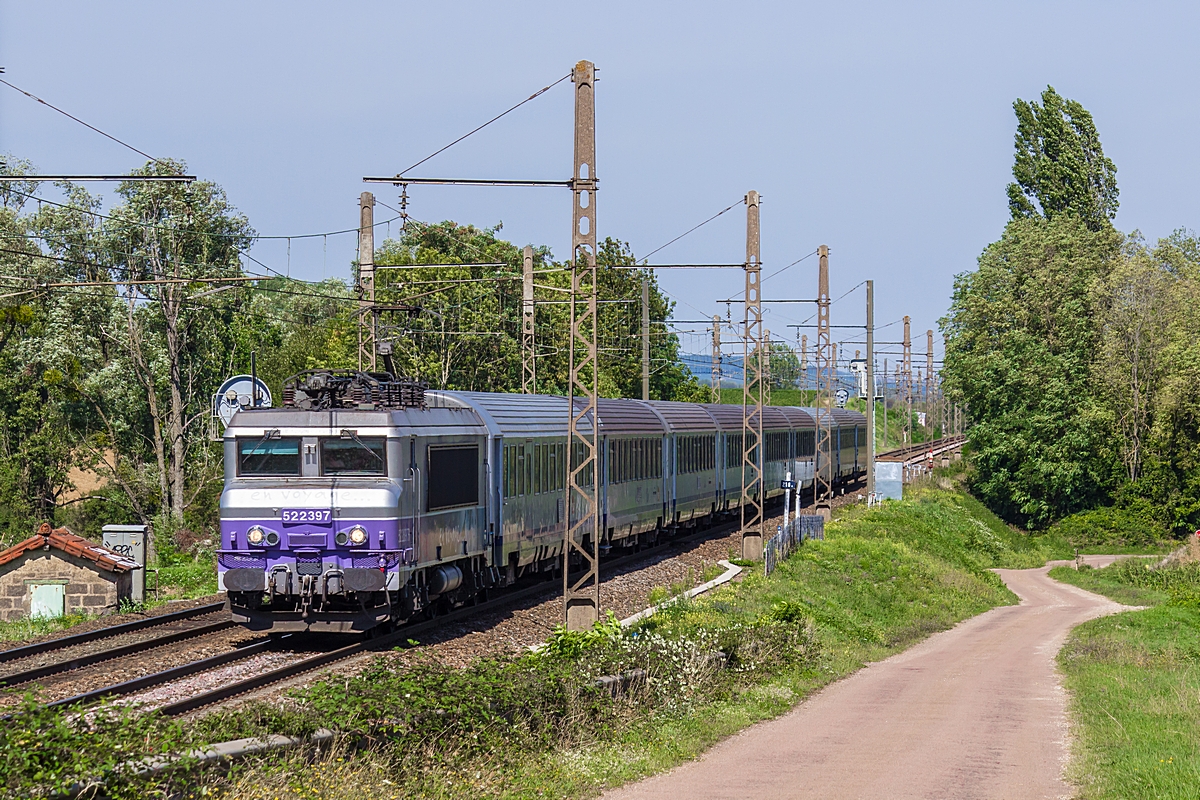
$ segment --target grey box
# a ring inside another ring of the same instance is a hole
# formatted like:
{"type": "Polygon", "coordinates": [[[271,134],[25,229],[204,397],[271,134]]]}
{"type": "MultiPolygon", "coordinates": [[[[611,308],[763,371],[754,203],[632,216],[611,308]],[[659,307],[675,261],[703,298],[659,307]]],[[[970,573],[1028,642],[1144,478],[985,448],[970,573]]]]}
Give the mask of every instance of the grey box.
{"type": "Polygon", "coordinates": [[[135,603],[145,602],[145,554],[148,529],[146,525],[122,525],[110,524],[102,527],[102,543],[104,547],[136,562],[138,566],[132,577],[131,600],[135,603]]]}
{"type": "Polygon", "coordinates": [[[903,488],[904,464],[899,462],[877,462],[875,464],[875,490],[880,499],[892,499],[899,500],[903,499],[903,488]]]}

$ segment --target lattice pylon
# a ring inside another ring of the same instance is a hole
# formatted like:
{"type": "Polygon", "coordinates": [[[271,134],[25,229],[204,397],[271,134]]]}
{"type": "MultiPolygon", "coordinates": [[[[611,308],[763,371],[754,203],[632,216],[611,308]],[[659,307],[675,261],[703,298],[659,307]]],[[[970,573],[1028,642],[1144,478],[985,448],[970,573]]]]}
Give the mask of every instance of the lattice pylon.
{"type": "Polygon", "coordinates": [[[582,60],[574,67],[575,109],[572,258],[568,399],[568,476],[565,501],[566,520],[563,553],[564,621],[567,630],[587,630],[599,619],[600,601],[599,552],[602,531],[598,512],[599,462],[599,436],[597,406],[598,374],[598,347],[596,206],[594,64],[582,60]],[[570,574],[573,561],[581,567],[574,577],[570,574]]]}
{"type": "Polygon", "coordinates": [[[828,246],[822,245],[818,248],[819,260],[817,340],[815,350],[817,389],[816,404],[816,474],[814,484],[814,502],[817,512],[827,519],[831,517],[833,490],[832,434],[833,382],[828,263],[828,246]]]}
{"type": "Polygon", "coordinates": [[[931,409],[931,403],[933,399],[934,375],[933,330],[927,330],[927,343],[926,366],[923,389],[923,403],[926,416],[926,438],[930,438],[929,434],[933,429],[934,414],[931,409]]]}
{"type": "Polygon", "coordinates": [[[358,275],[359,313],[358,338],[358,370],[376,371],[377,347],[377,324],[375,306],[375,284],[373,210],[375,203],[375,196],[369,192],[363,192],[360,196],[359,260],[358,275]]]}
{"type": "Polygon", "coordinates": [[[910,317],[906,315],[903,319],[903,359],[902,370],[904,389],[905,416],[904,425],[904,444],[912,444],[913,384],[912,371],[910,317]]]}
{"type": "Polygon", "coordinates": [[[716,404],[721,402],[720,388],[721,384],[721,338],[720,327],[721,323],[719,315],[713,315],[712,342],[712,378],[711,382],[712,394],[712,403],[716,404]]]}
{"type": "Polygon", "coordinates": [[[759,194],[751,190],[745,197],[747,208],[747,254],[745,266],[745,313],[743,337],[743,396],[741,526],[743,558],[756,561],[762,559],[764,537],[762,448],[763,334],[760,288],[761,262],[759,212],[759,194]]]}
{"type": "Polygon", "coordinates": [[[522,313],[522,394],[536,394],[536,359],[535,314],[533,271],[533,247],[526,245],[523,252],[523,288],[522,313]]]}
{"type": "Polygon", "coordinates": [[[763,352],[762,355],[763,383],[763,406],[771,406],[772,381],[771,366],[771,339],[770,330],[764,330],[763,352]]]}

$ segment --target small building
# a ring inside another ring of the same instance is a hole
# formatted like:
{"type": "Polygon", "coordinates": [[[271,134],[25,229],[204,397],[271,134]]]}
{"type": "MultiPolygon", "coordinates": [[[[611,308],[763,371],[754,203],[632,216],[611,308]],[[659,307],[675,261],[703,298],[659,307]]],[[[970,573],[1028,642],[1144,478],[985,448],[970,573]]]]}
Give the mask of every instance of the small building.
{"type": "Polygon", "coordinates": [[[11,620],[27,617],[57,617],[69,612],[101,613],[106,610],[116,610],[121,602],[132,598],[135,572],[142,569],[134,560],[74,534],[65,528],[53,529],[44,523],[33,537],[0,552],[0,619],[11,620]]]}

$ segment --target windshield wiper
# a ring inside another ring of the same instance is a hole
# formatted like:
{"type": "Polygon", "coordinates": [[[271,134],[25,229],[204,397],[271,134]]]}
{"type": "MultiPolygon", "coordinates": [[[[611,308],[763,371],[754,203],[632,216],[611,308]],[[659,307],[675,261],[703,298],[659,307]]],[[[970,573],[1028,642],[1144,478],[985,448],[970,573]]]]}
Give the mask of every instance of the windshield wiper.
{"type": "Polygon", "coordinates": [[[254,456],[258,450],[266,441],[280,438],[281,429],[268,429],[258,441],[249,453],[242,452],[242,458],[249,458],[254,456]]]}
{"type": "Polygon", "coordinates": [[[384,458],[379,455],[375,450],[365,443],[357,436],[356,431],[348,429],[342,429],[340,432],[340,438],[352,440],[360,447],[368,452],[378,461],[382,464],[385,463],[384,458]]]}

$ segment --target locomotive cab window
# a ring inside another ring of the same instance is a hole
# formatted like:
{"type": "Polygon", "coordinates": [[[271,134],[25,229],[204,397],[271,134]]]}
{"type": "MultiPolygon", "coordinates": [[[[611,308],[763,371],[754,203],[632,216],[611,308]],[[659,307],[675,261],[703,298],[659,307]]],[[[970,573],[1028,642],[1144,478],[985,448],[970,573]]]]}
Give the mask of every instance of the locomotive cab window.
{"type": "Polygon", "coordinates": [[[357,475],[387,475],[386,448],[386,441],[384,437],[320,439],[320,473],[324,476],[357,475]]]}
{"type": "Polygon", "coordinates": [[[238,439],[238,474],[244,476],[299,476],[301,471],[300,450],[300,438],[269,439],[264,437],[238,439]]]}
{"type": "Polygon", "coordinates": [[[428,473],[427,510],[432,511],[457,507],[474,505],[478,503],[479,454],[477,445],[430,447],[428,453],[428,473]]]}

